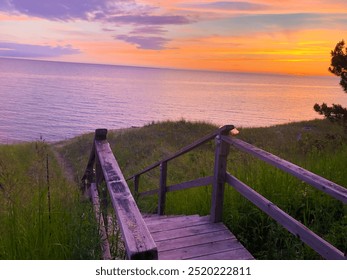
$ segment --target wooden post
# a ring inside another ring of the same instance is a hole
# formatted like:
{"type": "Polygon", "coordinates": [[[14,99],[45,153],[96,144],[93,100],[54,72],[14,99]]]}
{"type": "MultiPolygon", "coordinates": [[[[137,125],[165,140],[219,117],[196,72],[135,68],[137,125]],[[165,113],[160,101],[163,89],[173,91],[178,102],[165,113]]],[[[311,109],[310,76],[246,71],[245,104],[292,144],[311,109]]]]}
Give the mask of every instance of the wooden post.
{"type": "MultiPolygon", "coordinates": [[[[223,221],[222,220],[223,207],[224,193],[224,189],[226,174],[227,158],[229,151],[230,145],[223,141],[222,141],[221,134],[216,137],[215,162],[213,180],[212,198],[211,205],[210,218],[211,222],[215,223],[223,221]]],[[[222,134],[227,135],[230,131],[227,131],[222,134]]]]}
{"type": "Polygon", "coordinates": [[[136,175],[134,178],[134,192],[135,200],[137,200],[139,195],[139,183],[140,175],[136,175]]]}
{"type": "Polygon", "coordinates": [[[85,197],[90,199],[90,191],[91,183],[94,182],[94,170],[93,170],[95,162],[95,142],[94,140],[92,147],[88,162],[86,169],[83,176],[81,180],[82,180],[81,190],[83,194],[85,197]]]}
{"type": "MultiPolygon", "coordinates": [[[[107,189],[105,185],[101,190],[101,210],[106,230],[108,227],[108,215],[107,211],[108,207],[108,202],[107,189]]],[[[100,191],[100,186],[103,181],[104,181],[104,177],[101,165],[100,166],[100,162],[97,152],[95,155],[95,178],[96,186],[100,191]]],[[[95,132],[95,141],[102,141],[107,139],[107,129],[96,129],[95,132]]]]}
{"type": "Polygon", "coordinates": [[[158,215],[163,215],[165,211],[166,193],[167,175],[167,162],[165,161],[160,164],[160,185],[158,199],[158,215]]]}
{"type": "Polygon", "coordinates": [[[94,209],[96,219],[98,223],[99,230],[99,234],[101,239],[101,246],[103,259],[106,260],[112,259],[110,251],[110,246],[107,237],[107,229],[104,222],[103,216],[100,211],[100,201],[98,191],[95,183],[91,183],[90,192],[90,194],[92,202],[94,209]]]}
{"type": "Polygon", "coordinates": [[[107,131],[108,133],[107,129],[96,129],[95,132],[95,140],[106,140],[107,138],[107,131]]]}

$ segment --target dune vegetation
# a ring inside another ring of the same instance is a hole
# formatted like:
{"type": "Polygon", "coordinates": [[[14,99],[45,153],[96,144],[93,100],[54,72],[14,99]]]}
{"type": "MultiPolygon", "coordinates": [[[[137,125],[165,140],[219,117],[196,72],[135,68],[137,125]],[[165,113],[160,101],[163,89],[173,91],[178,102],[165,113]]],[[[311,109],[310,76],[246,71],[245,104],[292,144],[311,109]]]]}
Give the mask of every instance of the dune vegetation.
{"type": "Polygon", "coordinates": [[[91,206],[88,201],[84,200],[74,182],[69,182],[57,161],[51,147],[43,141],[32,143],[0,146],[0,259],[96,259],[100,257],[98,233],[91,206]]]}
{"type": "MultiPolygon", "coordinates": [[[[65,258],[99,258],[99,245],[97,239],[97,231],[89,205],[80,197],[78,189],[78,178],[81,178],[87,163],[94,135],[91,133],[58,143],[48,144],[39,142],[26,144],[0,146],[0,181],[1,185],[0,198],[0,221],[2,225],[0,232],[0,258],[65,258]],[[69,182],[54,157],[52,150],[56,151],[73,173],[76,182],[69,182]],[[47,183],[46,154],[51,158],[49,166],[49,183],[47,183]],[[50,186],[51,206],[48,205],[48,185],[50,186]],[[42,156],[39,149],[44,149],[42,156]]],[[[347,207],[338,201],[333,199],[291,176],[231,147],[228,159],[228,171],[243,181],[342,251],[347,252],[347,207]]],[[[347,174],[344,169],[347,164],[347,135],[341,126],[333,124],[326,120],[294,123],[263,128],[238,128],[240,133],[237,137],[303,167],[343,186],[347,186],[347,174]]],[[[108,140],[125,177],[129,177],[155,162],[213,131],[218,128],[212,124],[180,120],[148,124],[143,127],[109,131],[108,140]]],[[[223,218],[224,222],[251,253],[258,259],[320,259],[320,256],[237,193],[230,187],[226,187],[223,218]]],[[[168,184],[173,184],[213,174],[214,140],[168,163],[168,184]]],[[[210,209],[211,185],[167,194],[166,214],[193,214],[208,215],[210,209]]],[[[160,170],[156,169],[140,178],[140,191],[158,188],[160,170]]],[[[139,198],[138,205],[143,213],[155,213],[157,206],[157,196],[139,198]]],[[[133,189],[133,182],[129,181],[129,186],[133,189]]]]}

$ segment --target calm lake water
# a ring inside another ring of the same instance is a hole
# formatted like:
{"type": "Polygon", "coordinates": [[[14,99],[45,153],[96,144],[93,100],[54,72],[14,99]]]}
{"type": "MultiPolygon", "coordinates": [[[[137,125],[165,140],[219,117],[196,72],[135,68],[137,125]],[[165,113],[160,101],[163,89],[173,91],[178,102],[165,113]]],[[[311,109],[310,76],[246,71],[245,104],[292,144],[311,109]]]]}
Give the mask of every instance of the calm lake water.
{"type": "Polygon", "coordinates": [[[112,129],[143,125],[153,121],[186,119],[212,122],[218,125],[233,124],[238,127],[245,126],[266,126],[294,121],[313,119],[319,117],[312,108],[315,103],[337,103],[347,106],[347,96],[338,85],[339,79],[333,76],[317,77],[259,74],[249,74],[175,70],[83,64],[6,59],[0,59],[0,143],[37,140],[41,136],[48,141],[63,140],[102,127],[112,129]]]}

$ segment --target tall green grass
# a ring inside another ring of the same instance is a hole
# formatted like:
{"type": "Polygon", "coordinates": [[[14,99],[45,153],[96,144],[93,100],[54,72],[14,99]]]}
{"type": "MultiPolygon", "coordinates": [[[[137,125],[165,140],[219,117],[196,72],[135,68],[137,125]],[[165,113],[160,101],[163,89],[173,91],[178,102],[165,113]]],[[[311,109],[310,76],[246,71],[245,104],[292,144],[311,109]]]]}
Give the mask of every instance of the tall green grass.
{"type": "MultiPolygon", "coordinates": [[[[237,150],[232,147],[228,160],[228,171],[243,181],[338,248],[343,251],[347,252],[347,211],[346,206],[285,173],[237,150]]],[[[323,120],[309,121],[265,128],[241,128],[239,138],[295,163],[343,186],[347,186],[347,174],[344,170],[347,163],[347,137],[342,128],[323,120]]],[[[240,195],[231,187],[226,187],[225,193],[223,218],[225,223],[257,259],[320,259],[318,255],[240,195]]],[[[194,123],[183,121],[155,123],[142,127],[109,133],[108,139],[125,176],[128,177],[148,166],[218,128],[208,123],[194,123]]],[[[215,145],[212,141],[168,163],[168,185],[177,183],[213,174],[214,150],[215,145]]],[[[208,215],[210,210],[211,186],[196,188],[167,194],[166,214],[193,214],[208,215]]],[[[81,174],[86,166],[93,135],[89,135],[72,139],[61,148],[61,152],[75,167],[76,172],[81,174]]],[[[159,188],[159,170],[156,169],[140,178],[140,191],[159,188]]],[[[153,213],[157,210],[157,196],[139,199],[139,205],[142,211],[153,213]]]]}
{"type": "Polygon", "coordinates": [[[94,259],[100,256],[98,233],[91,208],[89,203],[84,203],[75,184],[67,181],[62,171],[48,145],[42,141],[32,143],[0,146],[0,254],[0,259],[94,259]]]}

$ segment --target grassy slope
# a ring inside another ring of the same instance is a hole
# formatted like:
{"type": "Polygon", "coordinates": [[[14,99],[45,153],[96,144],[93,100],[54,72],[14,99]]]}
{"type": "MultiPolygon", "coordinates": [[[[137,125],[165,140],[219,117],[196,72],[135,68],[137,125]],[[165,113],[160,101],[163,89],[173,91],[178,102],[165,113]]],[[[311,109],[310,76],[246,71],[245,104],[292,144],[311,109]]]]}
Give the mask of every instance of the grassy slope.
{"type": "MultiPolygon", "coordinates": [[[[228,171],[237,176],[291,215],[331,242],[343,251],[347,251],[347,222],[346,207],[298,180],[272,167],[238,151],[231,149],[228,165],[228,171]]],[[[343,186],[347,186],[347,173],[343,171],[347,163],[347,147],[346,135],[341,128],[326,121],[317,120],[308,122],[296,123],[265,128],[242,128],[238,137],[321,175],[343,186]]],[[[152,163],[174,152],[197,139],[215,130],[215,126],[209,124],[182,121],[155,123],[139,128],[109,132],[108,139],[125,176],[130,176],[152,163]]],[[[224,221],[253,254],[258,258],[271,259],[310,259],[319,258],[315,252],[305,246],[270,218],[264,214],[230,188],[227,188],[225,196],[224,221]]],[[[212,175],[214,155],[213,151],[214,145],[213,141],[168,164],[168,185],[203,176],[212,175]]],[[[209,213],[211,188],[206,187],[168,194],[166,213],[171,214],[199,214],[204,215],[209,213]]],[[[93,135],[89,134],[73,139],[66,144],[60,151],[73,166],[80,177],[86,165],[93,135]]],[[[159,171],[155,170],[147,175],[141,177],[141,190],[154,189],[158,187],[159,171]]],[[[140,200],[139,204],[143,212],[155,212],[157,205],[156,197],[140,200]]]]}
{"type": "Polygon", "coordinates": [[[60,167],[57,163],[48,145],[41,142],[24,144],[0,146],[0,231],[0,259],[93,259],[98,258],[99,251],[97,231],[95,226],[94,217],[89,203],[81,203],[78,190],[75,185],[67,181],[60,167]],[[49,159],[48,178],[47,182],[47,154],[49,159]],[[50,189],[50,204],[48,197],[48,185],[50,189]]]}
{"type": "MultiPolygon", "coordinates": [[[[236,150],[231,148],[228,165],[228,171],[237,176],[291,215],[331,242],[343,251],[347,251],[347,211],[346,207],[294,178],[236,150]]],[[[342,185],[347,187],[347,175],[344,169],[347,163],[347,146],[346,135],[340,128],[325,121],[313,121],[263,128],[241,128],[239,137],[253,144],[315,172],[342,185]]],[[[125,176],[130,176],[152,163],[174,152],[216,129],[214,125],[181,121],[156,123],[139,128],[134,128],[109,132],[108,139],[125,176]]],[[[320,257],[230,188],[226,188],[225,196],[224,221],[252,253],[256,258],[271,259],[312,259],[320,257]]],[[[59,217],[65,216],[71,224],[57,224],[56,230],[77,232],[77,235],[61,237],[44,237],[48,244],[54,240],[66,240],[65,250],[47,249],[33,256],[15,253],[10,256],[4,253],[9,244],[13,244],[9,233],[0,239],[0,258],[68,258],[93,257],[94,248],[90,248],[89,235],[93,235],[92,226],[87,226],[88,230],[83,236],[84,227],[80,222],[81,213],[89,213],[79,207],[74,208],[79,202],[70,196],[73,192],[63,177],[57,166],[52,166],[52,177],[56,178],[55,184],[59,185],[59,191],[55,196],[61,205],[59,217]],[[76,242],[80,250],[75,250],[76,242]],[[52,255],[46,252],[57,252],[52,255]]],[[[0,175],[1,185],[11,185],[19,193],[17,205],[26,200],[29,195],[19,187],[23,185],[41,189],[41,197],[46,197],[44,183],[34,184],[30,174],[31,170],[41,169],[39,177],[45,174],[41,159],[31,161],[32,158],[40,158],[32,143],[24,146],[0,146],[0,159],[7,158],[12,159],[0,162],[6,169],[0,175]],[[41,162],[40,168],[35,168],[37,162],[41,162]],[[12,178],[10,184],[6,178],[12,178]],[[19,160],[22,166],[18,166],[19,160]]],[[[214,145],[213,141],[168,164],[168,185],[203,176],[212,175],[214,156],[214,145]]],[[[211,187],[207,186],[168,194],[166,212],[170,214],[199,214],[204,215],[209,214],[211,187]]],[[[89,156],[93,135],[88,134],[57,144],[56,148],[74,170],[76,178],[81,178],[89,156]]],[[[158,188],[159,174],[158,169],[141,178],[141,190],[158,188]]],[[[11,225],[11,212],[1,209],[0,218],[8,233],[18,229],[17,224],[11,225]]],[[[139,204],[143,212],[154,212],[156,208],[156,196],[141,200],[139,204]]],[[[32,237],[42,234],[42,229],[26,234],[32,237]]],[[[28,243],[26,251],[35,250],[36,246],[28,243]]],[[[0,206],[7,197],[0,192],[0,206]]],[[[18,217],[24,216],[25,210],[20,210],[18,217]]],[[[31,205],[36,205],[36,200],[32,199],[31,205]]],[[[43,208],[47,208],[46,202],[42,202],[43,208]]],[[[42,215],[47,222],[47,214],[42,215]]],[[[35,210],[33,216],[41,211],[35,210]]],[[[17,238],[26,239],[18,234],[17,238]]],[[[23,220],[24,228],[28,225],[23,220]]]]}

